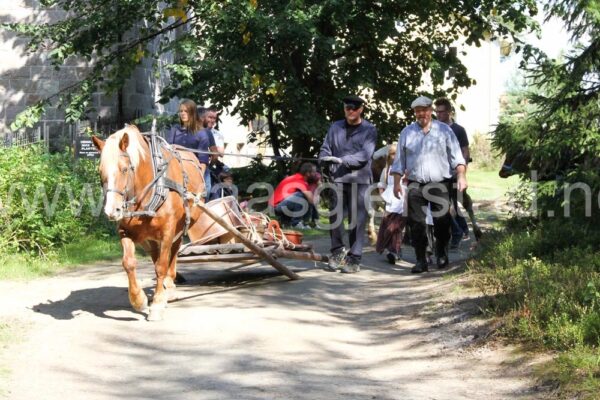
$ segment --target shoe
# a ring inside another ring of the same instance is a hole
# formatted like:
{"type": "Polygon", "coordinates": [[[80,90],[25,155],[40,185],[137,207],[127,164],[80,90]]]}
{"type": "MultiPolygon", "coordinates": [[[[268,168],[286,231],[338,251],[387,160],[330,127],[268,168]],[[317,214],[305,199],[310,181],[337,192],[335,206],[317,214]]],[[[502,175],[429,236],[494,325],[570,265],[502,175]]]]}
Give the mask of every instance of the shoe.
{"type": "Polygon", "coordinates": [[[358,260],[351,258],[346,257],[345,264],[341,269],[342,274],[343,273],[356,273],[360,271],[360,263],[358,260]]]}
{"type": "Polygon", "coordinates": [[[439,256],[441,257],[437,257],[437,262],[436,260],[437,266],[437,268],[441,269],[446,267],[449,263],[448,257],[446,256],[439,256]]]}
{"type": "Polygon", "coordinates": [[[387,259],[390,264],[395,265],[396,261],[396,257],[392,252],[388,252],[386,256],[387,259]]]}
{"type": "Polygon", "coordinates": [[[310,227],[303,224],[303,222],[299,222],[295,225],[293,225],[290,227],[294,230],[303,230],[310,229],[310,227]]]}
{"type": "Polygon", "coordinates": [[[419,273],[426,272],[428,271],[428,267],[427,262],[423,260],[424,261],[417,261],[417,263],[412,267],[411,272],[412,273],[419,273]]]}
{"type": "Polygon", "coordinates": [[[469,232],[465,232],[462,237],[462,239],[467,240],[469,240],[470,237],[469,232]]]}
{"type": "Polygon", "coordinates": [[[330,255],[328,259],[328,264],[322,269],[329,272],[336,272],[340,270],[345,263],[345,258],[346,252],[343,248],[334,254],[330,255]]]}
{"type": "Polygon", "coordinates": [[[461,235],[455,236],[453,235],[450,242],[449,248],[451,249],[455,249],[459,248],[460,243],[463,238],[461,233],[461,235]]]}

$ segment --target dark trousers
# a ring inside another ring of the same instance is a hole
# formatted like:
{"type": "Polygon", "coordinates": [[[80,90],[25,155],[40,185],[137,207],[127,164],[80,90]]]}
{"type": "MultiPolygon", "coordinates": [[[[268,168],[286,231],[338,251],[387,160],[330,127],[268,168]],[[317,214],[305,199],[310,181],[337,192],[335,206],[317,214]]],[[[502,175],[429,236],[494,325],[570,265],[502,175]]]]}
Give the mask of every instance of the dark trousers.
{"type": "Polygon", "coordinates": [[[311,215],[312,210],[308,201],[301,192],[297,192],[287,197],[275,206],[274,210],[275,214],[279,217],[282,224],[288,224],[294,226],[311,215]]]}
{"type": "Polygon", "coordinates": [[[449,197],[449,182],[440,183],[420,184],[416,182],[411,182],[408,186],[408,221],[411,231],[411,241],[416,253],[417,261],[426,262],[426,249],[428,244],[426,218],[427,206],[430,205],[433,216],[434,225],[435,247],[435,252],[438,257],[447,255],[447,248],[451,233],[451,219],[448,211],[450,202],[449,197]]]}
{"type": "Polygon", "coordinates": [[[336,193],[332,195],[330,207],[331,214],[328,220],[332,226],[330,231],[331,243],[331,252],[335,253],[344,247],[344,226],[343,221],[344,217],[348,217],[349,231],[349,251],[347,256],[358,261],[361,259],[365,235],[365,229],[368,218],[368,214],[365,201],[365,197],[367,193],[368,184],[335,183],[337,188],[336,193]]]}

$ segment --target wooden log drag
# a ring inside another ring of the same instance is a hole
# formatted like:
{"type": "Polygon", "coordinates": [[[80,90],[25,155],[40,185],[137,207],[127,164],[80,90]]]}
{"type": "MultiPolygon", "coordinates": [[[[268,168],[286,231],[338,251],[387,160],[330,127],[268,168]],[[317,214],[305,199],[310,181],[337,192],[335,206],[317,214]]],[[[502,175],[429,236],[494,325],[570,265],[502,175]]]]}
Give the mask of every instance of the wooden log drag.
{"type": "Polygon", "coordinates": [[[203,203],[199,203],[198,205],[205,213],[238,239],[248,247],[251,251],[265,260],[280,272],[288,277],[292,280],[297,280],[301,277],[295,273],[275,259],[275,258],[261,247],[257,245],[241,233],[233,226],[231,225],[221,217],[215,213],[203,203]]]}

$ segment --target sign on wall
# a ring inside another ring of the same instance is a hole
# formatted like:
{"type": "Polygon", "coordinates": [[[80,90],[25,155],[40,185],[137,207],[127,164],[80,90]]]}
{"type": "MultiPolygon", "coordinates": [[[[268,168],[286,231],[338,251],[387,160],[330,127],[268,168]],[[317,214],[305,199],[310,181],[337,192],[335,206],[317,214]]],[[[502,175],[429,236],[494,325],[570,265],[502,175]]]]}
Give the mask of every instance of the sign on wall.
{"type": "Polygon", "coordinates": [[[82,136],[78,135],[76,139],[76,146],[75,157],[85,159],[95,159],[99,158],[100,154],[94,145],[90,136],[82,136]]]}

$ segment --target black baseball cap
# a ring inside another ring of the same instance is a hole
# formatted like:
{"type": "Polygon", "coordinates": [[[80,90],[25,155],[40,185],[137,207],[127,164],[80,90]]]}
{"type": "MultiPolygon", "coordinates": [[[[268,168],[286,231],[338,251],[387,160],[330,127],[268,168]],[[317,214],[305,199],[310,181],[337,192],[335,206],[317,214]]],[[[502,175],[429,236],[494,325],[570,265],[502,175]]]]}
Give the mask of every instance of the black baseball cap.
{"type": "Polygon", "coordinates": [[[362,106],[365,102],[365,100],[358,96],[354,95],[349,95],[345,97],[342,100],[345,105],[347,105],[362,106]]]}

